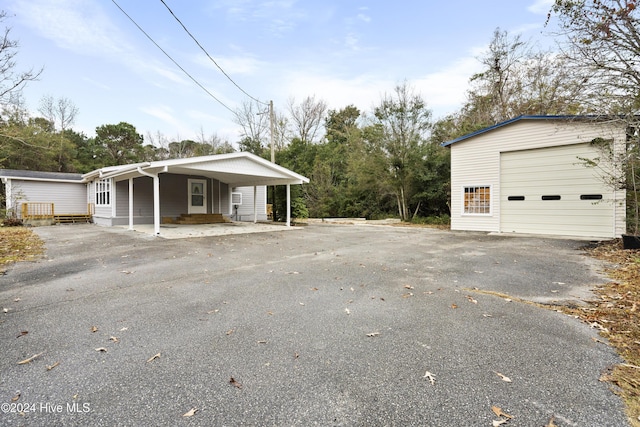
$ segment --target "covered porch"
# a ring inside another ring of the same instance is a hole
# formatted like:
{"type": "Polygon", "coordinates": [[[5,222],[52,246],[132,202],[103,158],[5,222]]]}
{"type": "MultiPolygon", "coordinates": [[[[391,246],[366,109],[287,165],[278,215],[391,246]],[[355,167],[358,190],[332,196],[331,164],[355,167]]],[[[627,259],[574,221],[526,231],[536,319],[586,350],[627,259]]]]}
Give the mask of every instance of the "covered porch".
{"type": "Polygon", "coordinates": [[[132,231],[137,225],[152,224],[155,236],[163,233],[161,225],[174,222],[177,218],[187,216],[221,216],[225,218],[256,223],[260,220],[266,220],[266,186],[282,185],[286,187],[287,200],[286,227],[291,225],[290,186],[310,182],[307,178],[252,154],[243,152],[219,155],[151,162],[105,168],[86,174],[83,178],[93,183],[97,200],[94,221],[99,224],[103,221],[107,225],[125,225],[132,231]],[[100,193],[100,185],[110,193],[106,197],[100,193]]]}

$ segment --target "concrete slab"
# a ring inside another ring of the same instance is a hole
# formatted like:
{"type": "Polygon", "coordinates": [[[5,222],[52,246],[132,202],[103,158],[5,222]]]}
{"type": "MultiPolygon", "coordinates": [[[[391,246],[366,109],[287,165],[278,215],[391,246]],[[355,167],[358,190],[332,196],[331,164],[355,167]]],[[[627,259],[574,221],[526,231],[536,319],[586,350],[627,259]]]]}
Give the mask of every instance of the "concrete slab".
{"type": "MultiPolygon", "coordinates": [[[[154,237],[158,237],[166,239],[177,239],[198,237],[231,235],[238,234],[257,233],[287,231],[295,230],[301,228],[293,226],[288,227],[284,224],[272,223],[231,222],[233,223],[206,224],[188,225],[166,224],[160,225],[160,236],[154,236],[154,228],[153,224],[139,224],[134,226],[134,232],[141,233],[154,237]]],[[[119,232],[126,231],[130,231],[127,226],[118,226],[116,227],[105,227],[105,230],[119,232]]]]}

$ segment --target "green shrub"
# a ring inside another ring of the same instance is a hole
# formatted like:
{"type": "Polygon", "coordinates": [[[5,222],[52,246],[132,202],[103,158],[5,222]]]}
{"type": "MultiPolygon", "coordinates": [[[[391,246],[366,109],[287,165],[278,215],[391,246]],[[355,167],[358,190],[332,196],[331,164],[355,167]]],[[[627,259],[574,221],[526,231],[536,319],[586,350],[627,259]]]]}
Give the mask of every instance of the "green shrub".
{"type": "Polygon", "coordinates": [[[2,226],[10,227],[15,226],[21,226],[23,225],[22,220],[14,217],[8,217],[10,218],[5,218],[2,222],[2,226]]]}

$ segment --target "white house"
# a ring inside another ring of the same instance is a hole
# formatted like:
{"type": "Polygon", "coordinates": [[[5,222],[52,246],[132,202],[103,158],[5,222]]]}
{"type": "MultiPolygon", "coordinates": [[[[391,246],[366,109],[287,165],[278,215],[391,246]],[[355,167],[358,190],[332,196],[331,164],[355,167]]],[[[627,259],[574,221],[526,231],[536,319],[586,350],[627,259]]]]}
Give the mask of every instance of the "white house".
{"type": "Polygon", "coordinates": [[[625,232],[625,192],[608,186],[603,178],[606,172],[599,168],[585,166],[583,159],[602,158],[602,154],[590,142],[597,138],[613,140],[615,146],[624,148],[626,140],[626,128],[617,122],[588,116],[521,116],[461,137],[443,144],[451,149],[451,229],[507,233],[524,233],[602,238],[615,238],[625,232]]]}
{"type": "MultiPolygon", "coordinates": [[[[0,177],[4,183],[7,196],[7,208],[21,215],[23,204],[49,203],[55,205],[55,214],[90,214],[94,223],[105,226],[128,225],[132,230],[135,224],[154,224],[155,234],[160,234],[160,225],[163,220],[185,214],[220,214],[239,221],[267,220],[266,201],[266,186],[283,185],[287,187],[287,206],[290,207],[290,185],[308,183],[309,179],[248,152],[234,153],[106,167],[83,175],[6,170],[0,170],[0,177]]],[[[288,207],[286,224],[290,224],[291,212],[288,207]]]]}

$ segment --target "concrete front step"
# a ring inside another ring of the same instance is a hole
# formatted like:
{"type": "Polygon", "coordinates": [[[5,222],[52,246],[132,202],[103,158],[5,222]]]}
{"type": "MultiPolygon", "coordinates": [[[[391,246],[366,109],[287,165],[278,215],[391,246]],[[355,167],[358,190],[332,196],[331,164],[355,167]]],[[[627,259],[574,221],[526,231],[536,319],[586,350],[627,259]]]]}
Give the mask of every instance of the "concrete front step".
{"type": "Polygon", "coordinates": [[[162,222],[164,224],[187,224],[191,225],[198,224],[226,223],[231,221],[221,214],[183,214],[176,218],[170,217],[163,217],[162,222]]]}

